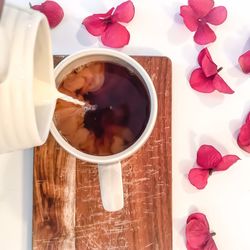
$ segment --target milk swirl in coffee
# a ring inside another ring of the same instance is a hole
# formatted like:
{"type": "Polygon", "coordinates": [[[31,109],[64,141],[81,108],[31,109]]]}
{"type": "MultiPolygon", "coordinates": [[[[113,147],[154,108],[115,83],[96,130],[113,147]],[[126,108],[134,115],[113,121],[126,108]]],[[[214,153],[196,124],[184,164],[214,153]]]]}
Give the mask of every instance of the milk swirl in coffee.
{"type": "Polygon", "coordinates": [[[81,105],[68,102],[58,98],[54,119],[58,130],[63,136],[72,146],[81,151],[89,154],[103,156],[115,154],[124,150],[134,143],[140,136],[146,127],[149,117],[150,109],[149,96],[142,82],[137,75],[121,65],[109,62],[93,62],[77,68],[65,77],[61,83],[58,90],[62,93],[84,103],[90,109],[83,109],[81,105]]]}

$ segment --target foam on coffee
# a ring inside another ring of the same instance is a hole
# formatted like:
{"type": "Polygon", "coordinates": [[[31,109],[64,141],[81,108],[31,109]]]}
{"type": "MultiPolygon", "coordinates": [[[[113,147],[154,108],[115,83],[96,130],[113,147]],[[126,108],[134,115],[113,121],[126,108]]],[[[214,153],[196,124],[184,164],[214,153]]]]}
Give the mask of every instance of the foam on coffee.
{"type": "Polygon", "coordinates": [[[75,69],[64,78],[60,84],[58,89],[60,92],[84,102],[93,107],[97,107],[93,110],[84,110],[81,106],[61,100],[57,101],[55,116],[55,124],[62,136],[74,147],[81,151],[89,154],[102,156],[115,154],[124,150],[134,143],[140,136],[145,128],[149,118],[150,106],[148,94],[142,82],[138,76],[123,66],[115,63],[107,62],[92,62],[75,69]]]}

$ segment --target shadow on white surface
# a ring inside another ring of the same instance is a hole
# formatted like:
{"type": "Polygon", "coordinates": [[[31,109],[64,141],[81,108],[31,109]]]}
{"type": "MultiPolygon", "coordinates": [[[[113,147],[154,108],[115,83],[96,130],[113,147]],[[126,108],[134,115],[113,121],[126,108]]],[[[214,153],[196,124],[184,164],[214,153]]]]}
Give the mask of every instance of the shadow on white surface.
{"type": "MultiPolygon", "coordinates": [[[[235,86],[245,83],[248,79],[249,81],[249,75],[245,74],[242,72],[240,67],[239,64],[235,64],[234,66],[227,69],[226,70],[227,73],[230,78],[228,76],[228,80],[225,81],[229,83],[234,83],[235,86]]],[[[237,91],[236,87],[235,90],[236,91],[237,91]]]]}
{"type": "Polygon", "coordinates": [[[230,131],[232,132],[232,136],[235,141],[237,141],[237,138],[241,127],[244,123],[246,121],[242,121],[239,119],[233,119],[235,120],[231,120],[229,124],[230,131]]]}
{"type": "Polygon", "coordinates": [[[214,108],[220,105],[223,105],[225,97],[224,94],[217,91],[213,91],[215,92],[207,94],[205,93],[201,93],[197,92],[199,96],[200,101],[203,105],[208,107],[210,108],[214,108]]]}
{"type": "Polygon", "coordinates": [[[243,34],[247,31],[242,29],[240,30],[242,31],[237,30],[239,31],[232,33],[226,37],[225,38],[223,46],[224,53],[230,61],[232,65],[238,64],[238,60],[239,56],[245,52],[250,49],[250,38],[247,39],[245,43],[240,42],[242,41],[242,34],[243,34]],[[240,44],[242,43],[242,44],[242,46],[240,46],[238,45],[240,44]]]}
{"type": "Polygon", "coordinates": [[[239,47],[239,41],[242,41],[241,34],[233,34],[229,36],[228,36],[224,45],[225,54],[231,63],[232,66],[224,69],[228,75],[228,79],[229,80],[225,79],[230,85],[230,82],[234,83],[235,86],[239,85],[243,83],[249,79],[249,75],[243,73],[239,65],[238,60],[239,56],[246,52],[246,51],[250,49],[250,38],[247,40],[245,44],[242,44],[242,47],[239,47]]]}
{"type": "Polygon", "coordinates": [[[197,60],[199,54],[201,50],[200,46],[194,44],[193,46],[188,44],[186,44],[181,47],[181,54],[183,58],[184,59],[186,60],[187,70],[188,70],[185,75],[189,77],[194,69],[198,68],[200,67],[197,60]]]}
{"type": "Polygon", "coordinates": [[[193,33],[187,30],[183,23],[180,23],[179,18],[180,20],[179,14],[177,14],[174,16],[174,20],[178,20],[177,22],[173,22],[172,26],[169,28],[168,33],[168,41],[172,44],[176,46],[178,45],[179,46],[186,43],[189,39],[193,39],[193,33]],[[179,32],[175,32],[178,30],[179,30],[179,32]]]}
{"type": "Polygon", "coordinates": [[[93,46],[94,44],[98,44],[98,40],[100,39],[99,37],[95,37],[90,34],[83,25],[80,25],[76,35],[77,39],[79,43],[80,44],[87,47],[88,46],[93,46]]]}
{"type": "Polygon", "coordinates": [[[214,139],[213,137],[206,135],[205,136],[204,134],[200,136],[199,142],[199,146],[204,145],[211,145],[217,149],[222,155],[228,154],[228,152],[225,147],[223,141],[220,141],[219,137],[218,139],[214,139]]]}
{"type": "Polygon", "coordinates": [[[170,21],[171,19],[172,23],[172,24],[168,31],[168,41],[175,46],[178,45],[180,45],[186,43],[193,35],[193,33],[188,30],[184,24],[181,16],[180,15],[180,7],[179,3],[175,2],[174,2],[170,4],[172,5],[167,6],[166,12],[168,15],[170,21]]]}
{"type": "Polygon", "coordinates": [[[244,49],[243,48],[242,54],[248,51],[249,49],[250,51],[250,38],[248,38],[245,44],[244,49]]]}
{"type": "Polygon", "coordinates": [[[180,163],[180,167],[179,169],[182,175],[182,183],[181,181],[184,190],[189,194],[193,194],[197,193],[198,190],[190,183],[188,177],[189,171],[193,168],[198,167],[196,163],[196,156],[193,160],[189,160],[183,161],[180,163]]]}
{"type": "Polygon", "coordinates": [[[198,146],[196,142],[197,140],[197,135],[194,131],[190,131],[189,136],[189,153],[188,153],[190,157],[189,159],[181,161],[179,165],[179,171],[182,176],[182,183],[181,181],[184,190],[189,194],[192,194],[197,193],[197,189],[190,183],[188,177],[189,171],[193,168],[198,167],[197,163],[196,162],[196,158],[197,152],[199,145],[198,146]]]}
{"type": "MultiPolygon", "coordinates": [[[[182,239],[182,242],[178,242],[179,245],[181,246],[185,245],[185,229],[186,219],[188,218],[184,217],[181,217],[183,218],[174,218],[173,220],[173,224],[176,232],[179,236],[179,239],[182,239]]],[[[179,246],[175,246],[173,247],[177,247],[179,246]]]]}
{"type": "Polygon", "coordinates": [[[182,242],[178,242],[178,246],[176,245],[174,245],[174,249],[180,249],[177,247],[186,245],[186,239],[185,235],[186,223],[188,216],[192,214],[192,213],[203,212],[199,210],[196,206],[192,206],[190,207],[189,207],[187,215],[185,217],[173,218],[173,222],[174,228],[176,232],[179,236],[179,240],[180,238],[182,242]]]}

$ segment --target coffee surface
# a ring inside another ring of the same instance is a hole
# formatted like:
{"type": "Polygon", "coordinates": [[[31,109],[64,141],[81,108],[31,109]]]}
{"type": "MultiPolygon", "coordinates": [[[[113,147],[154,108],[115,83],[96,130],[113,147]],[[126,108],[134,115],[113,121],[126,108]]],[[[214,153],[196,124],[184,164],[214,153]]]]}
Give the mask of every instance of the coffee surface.
{"type": "Polygon", "coordinates": [[[87,111],[80,106],[60,100],[57,101],[55,116],[55,123],[59,131],[66,140],[74,147],[83,152],[94,155],[111,155],[123,151],[135,142],[140,137],[146,126],[149,118],[150,106],[148,94],[143,84],[137,75],[120,65],[108,62],[95,62],[81,66],[66,76],[60,85],[59,90],[61,92],[88,103],[97,108],[87,111]]]}

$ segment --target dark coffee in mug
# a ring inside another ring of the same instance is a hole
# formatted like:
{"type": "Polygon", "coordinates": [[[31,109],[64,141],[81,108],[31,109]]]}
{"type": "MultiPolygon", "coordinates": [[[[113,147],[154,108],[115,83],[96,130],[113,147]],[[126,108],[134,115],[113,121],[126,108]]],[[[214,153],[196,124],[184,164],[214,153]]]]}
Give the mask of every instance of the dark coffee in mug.
{"type": "Polygon", "coordinates": [[[136,73],[121,65],[111,62],[103,62],[92,62],[75,69],[63,79],[59,86],[59,91],[87,103],[85,107],[61,100],[57,101],[56,109],[54,119],[56,127],[61,134],[72,146],[81,151],[88,154],[100,156],[112,155],[123,151],[135,142],[143,132],[148,122],[150,113],[150,102],[148,93],[142,80],[138,77],[136,73]]]}

